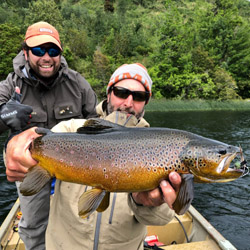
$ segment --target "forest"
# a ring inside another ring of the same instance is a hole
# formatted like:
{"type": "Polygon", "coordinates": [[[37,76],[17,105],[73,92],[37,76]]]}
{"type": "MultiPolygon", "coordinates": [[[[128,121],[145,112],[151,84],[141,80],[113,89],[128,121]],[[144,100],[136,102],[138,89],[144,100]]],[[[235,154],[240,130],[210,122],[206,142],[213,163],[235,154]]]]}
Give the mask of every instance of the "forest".
{"type": "Polygon", "coordinates": [[[119,66],[125,63],[139,62],[146,66],[153,81],[153,98],[158,99],[164,98],[179,100],[194,99],[217,100],[242,99],[250,98],[250,28],[249,24],[250,10],[250,2],[246,0],[142,0],[34,0],[1,0],[0,5],[0,80],[4,80],[8,74],[13,71],[12,60],[20,50],[27,27],[36,21],[47,21],[58,29],[63,46],[63,55],[71,68],[79,72],[86,78],[101,99],[105,94],[106,86],[113,71],[119,66]]]}

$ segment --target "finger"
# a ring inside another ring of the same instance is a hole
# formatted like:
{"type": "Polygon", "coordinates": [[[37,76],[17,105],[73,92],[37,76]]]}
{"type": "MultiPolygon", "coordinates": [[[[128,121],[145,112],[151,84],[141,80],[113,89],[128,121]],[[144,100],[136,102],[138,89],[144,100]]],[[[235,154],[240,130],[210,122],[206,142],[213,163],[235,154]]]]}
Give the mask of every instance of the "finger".
{"type": "Polygon", "coordinates": [[[15,91],[12,96],[11,99],[12,101],[16,101],[16,102],[20,103],[21,99],[21,96],[23,96],[19,93],[18,93],[15,91]]]}
{"type": "Polygon", "coordinates": [[[18,181],[22,182],[24,178],[15,177],[11,178],[12,177],[7,176],[7,180],[10,182],[14,182],[18,181]]]}
{"type": "Polygon", "coordinates": [[[20,88],[16,86],[15,88],[15,92],[19,94],[21,93],[20,90],[20,88]]]}
{"type": "Polygon", "coordinates": [[[164,204],[164,201],[161,190],[158,188],[155,189],[150,191],[148,191],[148,196],[152,206],[158,206],[162,204],[163,202],[164,204]]]}
{"type": "Polygon", "coordinates": [[[23,181],[24,177],[25,179],[26,174],[19,172],[13,172],[6,170],[7,180],[11,182],[19,181],[23,181]]]}
{"type": "Polygon", "coordinates": [[[181,177],[178,173],[174,172],[171,172],[169,175],[169,179],[170,183],[176,192],[178,192],[180,188],[181,182],[181,177]]]}
{"type": "Polygon", "coordinates": [[[36,165],[37,163],[31,156],[29,149],[31,142],[36,138],[40,136],[40,135],[35,132],[36,127],[27,130],[15,136],[8,142],[6,150],[6,164],[9,169],[18,171],[19,170],[21,166],[26,167],[28,167],[36,165]]]}
{"type": "Polygon", "coordinates": [[[176,193],[174,189],[170,184],[168,181],[164,180],[162,182],[161,180],[160,186],[163,194],[163,198],[164,200],[168,205],[172,210],[172,205],[174,202],[176,198],[176,193]]]}

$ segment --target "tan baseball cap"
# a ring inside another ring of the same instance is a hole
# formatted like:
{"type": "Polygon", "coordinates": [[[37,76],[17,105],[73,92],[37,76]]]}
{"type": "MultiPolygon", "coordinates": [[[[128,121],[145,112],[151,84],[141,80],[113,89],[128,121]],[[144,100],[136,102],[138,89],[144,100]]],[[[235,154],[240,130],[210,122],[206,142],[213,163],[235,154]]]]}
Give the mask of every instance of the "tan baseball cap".
{"type": "Polygon", "coordinates": [[[57,30],[53,26],[46,22],[37,22],[28,27],[25,37],[25,41],[29,47],[35,47],[45,43],[53,43],[59,47],[62,50],[59,34],[57,30]]]}

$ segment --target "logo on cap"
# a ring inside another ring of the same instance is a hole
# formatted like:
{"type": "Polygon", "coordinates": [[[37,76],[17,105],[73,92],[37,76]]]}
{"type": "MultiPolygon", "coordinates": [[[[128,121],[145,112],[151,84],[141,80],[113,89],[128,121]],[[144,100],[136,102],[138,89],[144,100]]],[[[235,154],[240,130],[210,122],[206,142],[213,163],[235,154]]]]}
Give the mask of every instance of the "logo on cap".
{"type": "Polygon", "coordinates": [[[39,31],[42,32],[47,32],[52,34],[54,32],[52,30],[45,28],[40,28],[39,31]]]}

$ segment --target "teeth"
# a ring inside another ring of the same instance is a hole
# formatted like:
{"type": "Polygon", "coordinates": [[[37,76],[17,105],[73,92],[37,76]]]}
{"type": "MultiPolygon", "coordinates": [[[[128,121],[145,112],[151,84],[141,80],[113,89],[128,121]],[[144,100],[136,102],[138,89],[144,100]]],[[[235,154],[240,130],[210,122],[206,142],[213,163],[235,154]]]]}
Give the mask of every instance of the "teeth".
{"type": "Polygon", "coordinates": [[[50,68],[52,66],[48,65],[44,65],[40,67],[44,68],[50,68]]]}

